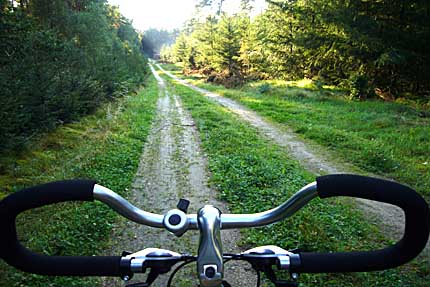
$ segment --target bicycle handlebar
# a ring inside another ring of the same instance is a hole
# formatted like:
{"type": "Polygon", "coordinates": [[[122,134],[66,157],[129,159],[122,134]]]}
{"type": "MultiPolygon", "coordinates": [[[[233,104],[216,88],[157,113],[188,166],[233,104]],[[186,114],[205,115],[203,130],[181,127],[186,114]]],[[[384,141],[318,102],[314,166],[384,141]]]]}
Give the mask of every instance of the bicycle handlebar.
{"type": "Polygon", "coordinates": [[[60,181],[36,186],[19,191],[7,197],[0,202],[0,228],[2,235],[0,238],[0,255],[7,263],[23,271],[43,275],[76,276],[120,276],[120,256],[47,256],[32,252],[20,244],[17,237],[16,226],[15,220],[18,215],[24,211],[56,203],[71,201],[94,201],[93,190],[95,182],[86,180],[75,180],[71,181],[60,181]]]}
{"type": "MultiPolygon", "coordinates": [[[[299,210],[318,195],[316,181],[304,187],[281,205],[273,209],[258,213],[250,214],[221,214],[222,229],[242,228],[249,227],[255,227],[268,225],[289,217],[299,210]]],[[[127,218],[137,223],[153,227],[162,228],[166,227],[166,216],[177,214],[168,212],[164,216],[144,211],[134,206],[121,196],[110,190],[102,186],[96,184],[94,187],[94,198],[106,204],[118,213],[127,218]]],[[[198,225],[197,214],[182,214],[179,212],[177,213],[187,218],[184,224],[185,231],[190,230],[198,230],[198,225]]],[[[175,231],[168,228],[171,232],[175,233],[175,231]]]]}
{"type": "Polygon", "coordinates": [[[295,272],[312,273],[357,272],[377,271],[397,267],[413,259],[423,250],[427,243],[429,237],[430,223],[430,214],[428,205],[420,195],[410,188],[395,182],[374,178],[354,175],[340,174],[338,175],[330,175],[317,178],[317,189],[319,197],[323,199],[338,196],[345,196],[362,198],[391,204],[402,208],[405,214],[405,230],[403,238],[394,245],[381,250],[361,252],[329,253],[301,253],[301,266],[294,269],[295,272]]]}
{"type": "MultiPolygon", "coordinates": [[[[404,210],[406,217],[405,234],[397,244],[381,250],[361,252],[335,253],[301,253],[299,263],[290,265],[290,272],[302,273],[351,272],[374,271],[396,267],[411,260],[420,253],[427,243],[430,227],[430,216],[429,207],[422,197],[410,188],[391,181],[354,175],[331,175],[318,177],[316,183],[309,184],[283,204],[271,210],[255,214],[220,214],[220,228],[237,228],[267,225],[291,216],[315,197],[325,198],[337,196],[346,196],[363,198],[397,205],[404,210]]],[[[15,221],[17,215],[24,211],[43,206],[66,201],[87,201],[100,200],[124,216],[139,223],[155,227],[164,227],[173,232],[168,226],[168,216],[178,214],[185,219],[178,230],[178,235],[189,229],[198,229],[199,225],[196,214],[185,215],[178,210],[171,210],[163,216],[143,211],[108,189],[98,185],[93,181],[76,180],[56,182],[37,186],[19,191],[7,197],[0,202],[0,229],[2,233],[0,240],[0,255],[9,264],[24,271],[44,275],[81,276],[122,276],[121,256],[106,256],[74,257],[46,256],[34,253],[21,245],[17,237],[15,221]]]]}

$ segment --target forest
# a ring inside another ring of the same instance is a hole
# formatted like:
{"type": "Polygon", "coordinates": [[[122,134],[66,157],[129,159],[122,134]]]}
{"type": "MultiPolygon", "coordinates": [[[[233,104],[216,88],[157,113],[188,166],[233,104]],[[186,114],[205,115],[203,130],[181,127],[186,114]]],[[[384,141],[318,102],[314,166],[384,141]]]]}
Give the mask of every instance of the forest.
{"type": "Polygon", "coordinates": [[[182,29],[173,31],[150,29],[140,34],[133,28],[132,23],[104,0],[0,0],[0,78],[1,98],[0,115],[0,149],[18,149],[30,139],[41,132],[74,120],[93,111],[102,103],[123,95],[141,85],[147,71],[146,57],[160,57],[164,62],[180,62],[185,72],[205,74],[208,81],[235,87],[254,80],[267,79],[296,80],[306,78],[321,86],[328,84],[344,88],[350,99],[382,98],[386,101],[408,99],[427,109],[430,101],[430,2],[422,0],[392,1],[333,0],[327,1],[305,0],[269,0],[267,10],[255,17],[250,17],[253,0],[242,0],[240,12],[227,14],[222,8],[224,1],[199,1],[193,17],[186,22],[182,29]],[[215,7],[214,13],[205,13],[207,7],[215,7]]]}
{"type": "Polygon", "coordinates": [[[330,0],[326,1],[312,0],[270,0],[268,7],[263,13],[253,18],[249,16],[253,1],[241,1],[241,11],[233,15],[222,12],[223,1],[201,1],[200,11],[206,6],[214,5],[219,8],[217,12],[210,15],[197,11],[183,28],[174,45],[162,47],[161,59],[166,62],[181,62],[185,72],[198,72],[207,76],[208,81],[221,83],[228,86],[239,86],[245,82],[260,79],[277,79],[294,80],[306,78],[314,80],[317,85],[329,84],[345,88],[350,98],[365,99],[371,97],[380,97],[387,101],[404,98],[428,104],[430,91],[430,7],[430,2],[423,0],[390,1],[346,0],[330,0]]]}
{"type": "Polygon", "coordinates": [[[195,286],[214,265],[206,265],[202,274],[197,267],[207,230],[217,231],[227,219],[221,238],[212,236],[210,245],[223,245],[224,264],[250,253],[252,265],[225,264],[225,286],[270,286],[274,275],[293,282],[281,282],[282,286],[363,287],[428,287],[430,280],[430,242],[427,238],[430,188],[430,0],[193,0],[185,18],[177,4],[185,6],[186,1],[98,0],[0,0],[0,228],[0,286],[22,287],[29,286],[99,287],[144,286],[195,286]],[[327,260],[316,261],[316,271],[329,272],[325,268],[337,264],[342,272],[352,264],[340,264],[332,253],[377,250],[373,262],[363,252],[350,258],[359,258],[363,269],[381,261],[385,266],[374,272],[302,273],[293,267],[303,253],[325,252],[327,260]],[[46,256],[89,256],[85,259],[73,259],[72,269],[60,264],[47,264],[48,260],[30,261],[31,256],[20,256],[16,238],[28,249],[46,256]],[[341,182],[331,195],[314,182],[325,174],[356,174],[367,178],[341,182]],[[175,239],[167,225],[179,209],[185,211],[187,220],[177,226],[192,229],[175,239]],[[285,271],[275,270],[270,244],[286,250],[276,260],[285,271]],[[83,188],[60,180],[91,179],[97,182],[83,188]],[[222,211],[206,223],[204,213],[213,207],[200,208],[209,204],[222,211]],[[163,251],[146,248],[161,248],[182,254],[183,263],[163,251]],[[258,246],[264,249],[262,265],[255,261],[259,253],[248,250],[258,246]],[[179,28],[169,28],[176,18],[189,19],[179,28]],[[48,194],[36,185],[55,182],[48,194]],[[232,228],[234,218],[243,218],[240,231],[232,228]],[[268,214],[275,214],[276,220],[289,217],[277,223],[267,221],[268,214]],[[111,259],[90,264],[97,256],[107,256],[111,259]],[[352,199],[350,191],[355,196],[377,200],[365,201],[352,199]],[[165,273],[153,283],[138,281],[155,279],[160,272],[165,273]],[[259,228],[250,228],[253,214],[259,228]],[[64,194],[66,199],[86,202],[59,202],[64,194]],[[402,209],[393,209],[392,203],[406,210],[406,222],[402,209]],[[16,212],[39,206],[16,217],[16,212]],[[142,26],[143,17],[154,26],[142,26]],[[175,17],[166,17],[167,10],[174,11],[175,17]],[[394,181],[404,186],[398,192],[394,181]],[[262,266],[269,272],[260,275],[262,266]],[[380,249],[388,246],[389,253],[380,249]]]}
{"type": "Polygon", "coordinates": [[[141,38],[127,19],[121,15],[117,7],[110,6],[104,0],[22,0],[16,1],[0,0],[0,103],[0,150],[8,148],[18,149],[30,139],[42,131],[51,130],[60,124],[74,121],[81,116],[94,111],[101,103],[115,99],[128,93],[142,84],[147,70],[147,61],[141,52],[141,38]]]}

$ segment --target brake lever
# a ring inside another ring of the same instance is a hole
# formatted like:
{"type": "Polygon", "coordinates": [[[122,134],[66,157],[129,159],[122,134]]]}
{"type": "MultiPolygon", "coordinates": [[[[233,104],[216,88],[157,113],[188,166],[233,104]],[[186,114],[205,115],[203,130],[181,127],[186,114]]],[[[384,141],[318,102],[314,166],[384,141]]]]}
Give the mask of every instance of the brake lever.
{"type": "Polygon", "coordinates": [[[148,248],[125,256],[121,258],[121,261],[125,261],[129,262],[129,268],[131,272],[136,273],[144,273],[147,268],[155,268],[159,269],[161,275],[168,272],[173,265],[180,261],[184,260],[187,256],[169,250],[156,248],[148,248]],[[167,271],[163,270],[166,269],[167,271]]]}
{"type": "Polygon", "coordinates": [[[300,265],[300,255],[286,250],[274,245],[268,245],[266,246],[262,246],[250,249],[240,254],[242,259],[247,261],[252,264],[255,264],[258,268],[258,265],[264,265],[266,266],[277,265],[279,270],[284,270],[289,271],[291,265],[300,265]]]}
{"type": "Polygon", "coordinates": [[[295,253],[290,252],[277,246],[269,245],[267,246],[262,246],[251,249],[244,252],[240,254],[240,259],[244,260],[250,263],[254,269],[258,272],[263,272],[270,281],[277,287],[297,287],[298,283],[295,281],[298,277],[298,274],[294,273],[291,273],[290,268],[291,265],[300,265],[300,255],[295,253]],[[285,280],[278,280],[274,271],[272,267],[276,265],[278,270],[290,271],[291,281],[285,280]]]}
{"type": "Polygon", "coordinates": [[[149,286],[156,280],[159,275],[164,274],[170,271],[173,265],[174,265],[180,261],[184,261],[193,257],[186,254],[180,254],[169,250],[156,248],[149,248],[133,253],[124,252],[120,262],[122,276],[121,277],[124,281],[128,281],[133,277],[134,273],[145,273],[148,268],[150,269],[146,282],[127,285],[129,287],[144,287],[149,286]]]}

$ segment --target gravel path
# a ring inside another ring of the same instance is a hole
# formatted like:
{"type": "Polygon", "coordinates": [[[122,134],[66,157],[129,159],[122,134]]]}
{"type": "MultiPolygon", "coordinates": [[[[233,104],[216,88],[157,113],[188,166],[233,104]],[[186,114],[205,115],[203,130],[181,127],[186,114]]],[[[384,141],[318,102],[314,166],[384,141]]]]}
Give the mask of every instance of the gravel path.
{"type": "MultiPolygon", "coordinates": [[[[228,109],[257,129],[260,133],[273,142],[281,147],[286,148],[291,156],[300,162],[303,167],[316,175],[340,173],[357,173],[357,168],[334,157],[332,153],[323,148],[323,147],[306,143],[293,132],[285,127],[268,121],[264,119],[256,113],[233,100],[224,97],[220,95],[195,86],[191,84],[187,81],[179,78],[165,70],[161,66],[157,64],[158,68],[177,82],[194,90],[199,92],[210,99],[228,109]]],[[[384,234],[394,240],[398,240],[402,237],[404,230],[404,214],[402,210],[396,206],[368,200],[361,199],[357,199],[358,207],[362,210],[364,215],[373,223],[377,225],[384,234]]],[[[430,255],[430,239],[423,254],[430,255]]]]}
{"type": "MultiPolygon", "coordinates": [[[[208,177],[205,157],[200,149],[199,136],[192,119],[188,112],[184,109],[178,96],[169,94],[165,83],[158,75],[151,65],[150,67],[159,84],[160,92],[157,108],[157,115],[150,132],[132,188],[131,197],[127,199],[137,206],[147,211],[162,214],[175,207],[180,198],[186,198],[191,202],[188,213],[196,213],[199,208],[206,204],[211,204],[217,207],[222,211],[228,213],[226,204],[216,199],[216,194],[208,186],[208,177]]],[[[149,247],[154,247],[168,249],[176,252],[196,254],[198,245],[198,231],[190,231],[178,238],[163,229],[157,229],[122,220],[115,229],[112,246],[118,246],[109,254],[119,254],[124,250],[134,252],[149,247]]],[[[225,279],[234,286],[256,286],[256,275],[246,263],[229,263],[226,267],[225,279]]],[[[197,286],[195,264],[191,264],[186,268],[177,274],[174,286],[197,286]]],[[[240,238],[240,232],[233,230],[222,231],[222,239],[224,252],[240,252],[238,245],[240,238]]],[[[102,286],[125,286],[121,280],[114,278],[104,278],[102,286]]],[[[158,287],[165,286],[169,277],[165,275],[160,277],[152,286],[158,287]]],[[[141,282],[145,280],[145,275],[136,276],[130,283],[141,282]]]]}

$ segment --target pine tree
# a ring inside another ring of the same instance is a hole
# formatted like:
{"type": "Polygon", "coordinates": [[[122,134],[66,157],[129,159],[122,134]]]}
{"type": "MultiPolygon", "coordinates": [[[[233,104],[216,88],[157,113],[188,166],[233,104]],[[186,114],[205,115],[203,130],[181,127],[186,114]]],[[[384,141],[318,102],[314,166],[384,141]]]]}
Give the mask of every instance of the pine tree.
{"type": "Polygon", "coordinates": [[[238,25],[237,18],[223,15],[220,20],[218,30],[215,39],[214,46],[215,50],[214,57],[214,65],[218,71],[225,71],[229,77],[231,76],[240,74],[241,68],[239,60],[240,54],[240,45],[241,37],[238,25]]]}

